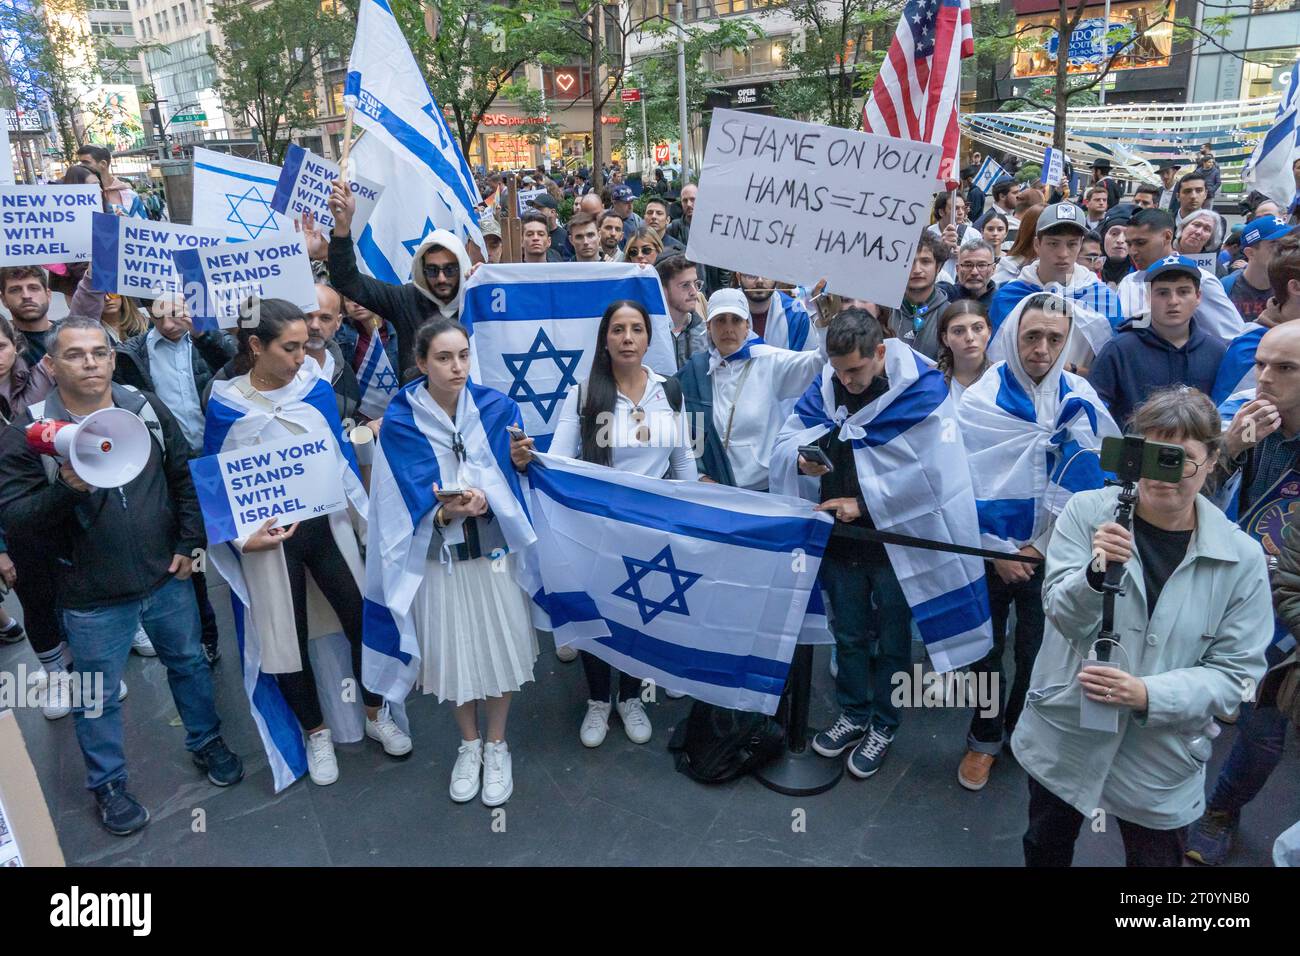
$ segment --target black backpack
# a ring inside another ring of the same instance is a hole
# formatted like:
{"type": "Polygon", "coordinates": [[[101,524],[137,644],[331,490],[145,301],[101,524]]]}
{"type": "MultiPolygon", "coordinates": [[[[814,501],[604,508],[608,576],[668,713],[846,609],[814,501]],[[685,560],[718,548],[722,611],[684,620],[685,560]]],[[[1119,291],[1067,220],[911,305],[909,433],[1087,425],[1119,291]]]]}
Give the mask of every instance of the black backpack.
{"type": "Polygon", "coordinates": [[[676,769],[699,782],[711,784],[724,783],[738,778],[766,764],[780,755],[784,747],[784,730],[775,720],[762,714],[729,709],[695,701],[687,718],[678,725],[668,746],[675,757],[676,769]]]}

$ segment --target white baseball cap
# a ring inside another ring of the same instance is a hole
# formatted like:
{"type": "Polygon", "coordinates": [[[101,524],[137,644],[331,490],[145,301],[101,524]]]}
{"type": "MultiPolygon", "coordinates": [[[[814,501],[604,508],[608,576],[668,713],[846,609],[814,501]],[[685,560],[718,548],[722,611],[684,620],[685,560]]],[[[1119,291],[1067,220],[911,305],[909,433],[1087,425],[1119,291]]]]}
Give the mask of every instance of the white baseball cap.
{"type": "Polygon", "coordinates": [[[733,314],[747,319],[751,316],[747,298],[741,290],[732,288],[726,288],[715,291],[708,299],[706,321],[711,321],[715,316],[725,314],[733,314]]]}

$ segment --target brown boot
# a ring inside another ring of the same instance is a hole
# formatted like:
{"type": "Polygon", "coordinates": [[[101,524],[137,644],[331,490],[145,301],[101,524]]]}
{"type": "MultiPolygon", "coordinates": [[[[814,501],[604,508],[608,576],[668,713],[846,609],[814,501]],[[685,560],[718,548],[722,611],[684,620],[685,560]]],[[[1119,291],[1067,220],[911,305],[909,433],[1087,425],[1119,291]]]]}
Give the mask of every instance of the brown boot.
{"type": "Polygon", "coordinates": [[[979,791],[986,785],[992,765],[996,759],[994,755],[968,750],[960,764],[957,777],[959,784],[966,789],[973,791],[979,791]]]}

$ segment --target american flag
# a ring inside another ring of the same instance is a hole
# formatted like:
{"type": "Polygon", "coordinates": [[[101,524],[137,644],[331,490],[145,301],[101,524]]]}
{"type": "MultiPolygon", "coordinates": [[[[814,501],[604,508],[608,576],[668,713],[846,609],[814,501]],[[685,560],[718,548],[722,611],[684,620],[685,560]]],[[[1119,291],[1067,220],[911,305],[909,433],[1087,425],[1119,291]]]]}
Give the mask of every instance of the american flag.
{"type": "Polygon", "coordinates": [[[948,183],[956,182],[959,138],[957,111],[960,88],[960,60],[975,53],[969,0],[908,0],[886,57],[863,110],[863,126],[867,132],[942,145],[939,179],[948,183]]]}

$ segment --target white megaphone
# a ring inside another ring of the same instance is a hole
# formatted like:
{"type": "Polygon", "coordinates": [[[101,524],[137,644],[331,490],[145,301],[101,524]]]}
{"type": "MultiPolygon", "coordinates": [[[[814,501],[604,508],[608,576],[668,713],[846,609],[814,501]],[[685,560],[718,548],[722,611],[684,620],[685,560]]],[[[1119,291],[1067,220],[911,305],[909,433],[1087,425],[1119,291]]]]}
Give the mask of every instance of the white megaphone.
{"type": "Polygon", "coordinates": [[[110,407],[92,413],[80,423],[44,419],[33,422],[26,430],[27,445],[36,452],[70,461],[74,471],[87,485],[98,488],[116,488],[129,483],[143,471],[149,457],[151,439],[148,428],[136,414],[122,408],[110,407]]]}

